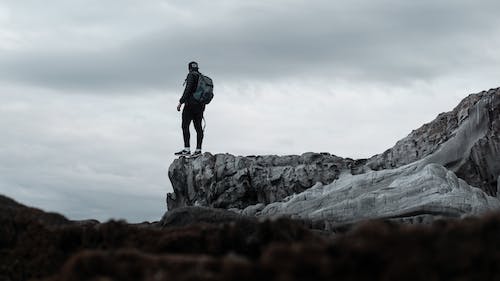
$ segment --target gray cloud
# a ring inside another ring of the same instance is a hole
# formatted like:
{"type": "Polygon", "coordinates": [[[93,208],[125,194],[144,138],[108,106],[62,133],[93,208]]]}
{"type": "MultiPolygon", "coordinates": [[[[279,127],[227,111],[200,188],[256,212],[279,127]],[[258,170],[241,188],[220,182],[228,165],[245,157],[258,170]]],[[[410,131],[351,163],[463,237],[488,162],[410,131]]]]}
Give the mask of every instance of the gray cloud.
{"type": "MultiPolygon", "coordinates": [[[[0,55],[0,75],[5,80],[54,88],[87,89],[131,89],[147,87],[160,90],[177,88],[184,78],[187,62],[192,59],[199,60],[202,68],[222,81],[241,79],[249,81],[258,80],[280,79],[292,76],[308,76],[332,77],[350,80],[383,81],[394,83],[432,79],[462,69],[481,69],[500,56],[495,53],[477,52],[483,46],[498,45],[500,19],[495,14],[500,8],[499,1],[483,1],[480,5],[471,1],[421,1],[409,3],[391,0],[373,2],[361,1],[340,4],[330,1],[297,1],[254,4],[245,1],[240,5],[221,2],[227,6],[203,4],[201,12],[192,12],[201,5],[199,1],[173,4],[147,18],[151,25],[145,32],[132,32],[129,37],[126,30],[120,30],[119,24],[125,20],[119,13],[103,13],[101,9],[71,9],[71,16],[66,19],[74,25],[86,26],[99,23],[102,28],[118,26],[108,40],[92,41],[93,37],[89,35],[91,49],[58,47],[54,42],[39,42],[36,48],[18,51],[7,51],[0,55]],[[188,13],[187,15],[161,25],[161,15],[188,13]],[[111,17],[102,23],[105,17],[111,17]]],[[[151,10],[143,9],[145,18],[151,10]]],[[[167,2],[156,1],[157,5],[167,2]]],[[[124,12],[123,17],[131,16],[124,12]]]]}

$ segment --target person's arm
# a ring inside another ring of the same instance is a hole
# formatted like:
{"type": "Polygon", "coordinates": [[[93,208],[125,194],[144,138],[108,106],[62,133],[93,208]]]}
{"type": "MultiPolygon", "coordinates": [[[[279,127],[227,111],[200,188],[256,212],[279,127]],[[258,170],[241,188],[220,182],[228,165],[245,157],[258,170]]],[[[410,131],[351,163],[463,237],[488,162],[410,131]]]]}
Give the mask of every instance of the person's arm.
{"type": "Polygon", "coordinates": [[[196,84],[196,76],[193,72],[189,73],[186,79],[186,85],[182,96],[180,100],[178,101],[182,104],[185,103],[190,96],[196,89],[197,85],[196,84]]]}
{"type": "Polygon", "coordinates": [[[193,92],[195,91],[197,86],[196,83],[196,76],[194,73],[190,72],[187,76],[186,81],[186,85],[182,96],[179,101],[179,103],[177,107],[177,111],[180,111],[181,105],[185,103],[193,92]]]}

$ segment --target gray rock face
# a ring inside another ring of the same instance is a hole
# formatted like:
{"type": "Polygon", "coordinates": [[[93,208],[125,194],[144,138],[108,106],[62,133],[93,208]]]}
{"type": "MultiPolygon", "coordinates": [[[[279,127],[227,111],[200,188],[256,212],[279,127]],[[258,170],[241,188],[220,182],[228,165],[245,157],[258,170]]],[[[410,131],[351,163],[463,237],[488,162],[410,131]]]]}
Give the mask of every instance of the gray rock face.
{"type": "Polygon", "coordinates": [[[497,179],[497,196],[495,197],[500,198],[500,174],[497,179]]]}
{"type": "Polygon", "coordinates": [[[269,204],[262,210],[255,215],[263,216],[286,215],[316,221],[326,221],[333,228],[365,219],[380,218],[389,218],[410,219],[416,217],[430,216],[449,217],[460,217],[464,215],[473,215],[500,208],[500,201],[493,197],[487,195],[480,189],[472,187],[462,180],[457,178],[455,174],[438,164],[428,164],[422,167],[422,163],[416,163],[394,169],[375,171],[360,175],[354,175],[345,174],[337,180],[328,185],[317,184],[304,192],[290,196],[281,201],[269,204]]]}
{"type": "Polygon", "coordinates": [[[175,160],[169,169],[169,176],[175,193],[167,195],[167,202],[169,210],[185,206],[205,206],[219,208],[242,208],[259,203],[268,204],[282,199],[292,194],[302,192],[317,182],[329,183],[338,177],[340,171],[349,170],[355,171],[357,166],[362,162],[344,159],[329,154],[307,153],[300,156],[254,156],[244,157],[225,154],[213,155],[206,153],[194,160],[182,158],[175,160]]]}
{"type": "Polygon", "coordinates": [[[306,153],[300,156],[254,156],[244,157],[225,154],[212,155],[207,153],[196,159],[178,159],[170,166],[169,176],[175,192],[167,195],[168,210],[186,206],[202,206],[231,209],[245,215],[267,216],[288,215],[311,220],[322,220],[333,226],[340,225],[367,218],[386,218],[423,221],[442,216],[457,217],[468,214],[475,214],[500,207],[499,200],[488,195],[497,196],[500,185],[500,88],[468,96],[451,112],[440,114],[437,119],[416,130],[385,152],[368,159],[355,160],[342,158],[326,153],[306,153]]]}
{"type": "Polygon", "coordinates": [[[458,176],[474,186],[479,187],[489,194],[495,196],[497,192],[497,178],[500,173],[500,88],[471,95],[464,99],[453,111],[441,114],[433,121],[412,132],[405,138],[397,142],[395,146],[382,154],[376,155],[368,160],[367,166],[374,170],[390,169],[402,166],[427,157],[430,163],[438,163],[455,172],[458,176]]]}

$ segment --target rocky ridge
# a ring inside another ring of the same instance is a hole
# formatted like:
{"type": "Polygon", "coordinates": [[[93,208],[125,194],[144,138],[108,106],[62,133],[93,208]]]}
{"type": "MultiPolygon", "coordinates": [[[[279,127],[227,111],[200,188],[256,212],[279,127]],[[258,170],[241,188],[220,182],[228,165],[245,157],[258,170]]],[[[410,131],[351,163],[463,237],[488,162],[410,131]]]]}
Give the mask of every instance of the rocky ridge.
{"type": "Polygon", "coordinates": [[[435,120],[413,131],[405,138],[397,142],[395,146],[381,154],[374,156],[367,161],[367,165],[370,169],[377,170],[396,168],[436,154],[428,161],[441,164],[455,173],[470,184],[480,188],[490,195],[497,196],[497,178],[500,173],[500,88],[496,88],[470,95],[459,103],[452,111],[440,114],[435,120]]]}
{"type": "Polygon", "coordinates": [[[452,111],[441,114],[433,121],[412,132],[390,149],[369,159],[352,160],[325,153],[308,153],[298,156],[252,156],[246,157],[223,154],[212,155],[207,153],[195,160],[178,159],[169,167],[169,176],[175,192],[166,195],[169,211],[184,206],[201,206],[231,209],[242,214],[262,216],[285,215],[302,218],[322,220],[334,225],[353,222],[361,219],[376,218],[398,219],[419,222],[431,220],[437,217],[458,217],[469,214],[475,214],[499,208],[500,204],[496,198],[500,171],[500,88],[468,96],[452,111]]]}

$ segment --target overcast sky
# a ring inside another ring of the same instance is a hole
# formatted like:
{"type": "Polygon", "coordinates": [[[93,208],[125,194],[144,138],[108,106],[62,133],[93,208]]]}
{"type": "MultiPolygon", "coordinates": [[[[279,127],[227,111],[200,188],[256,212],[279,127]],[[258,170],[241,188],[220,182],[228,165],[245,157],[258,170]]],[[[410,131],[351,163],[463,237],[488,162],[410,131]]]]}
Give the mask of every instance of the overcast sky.
{"type": "Polygon", "coordinates": [[[72,219],[95,218],[104,221],[111,218],[121,218],[134,222],[159,220],[166,209],[165,194],[172,189],[166,173],[175,151],[183,147],[180,125],[180,114],[175,110],[187,71],[187,63],[192,60],[199,61],[200,71],[214,79],[216,96],[205,112],[207,124],[204,150],[214,153],[249,154],[300,154],[307,151],[328,152],[342,157],[365,158],[384,151],[413,130],[434,119],[439,113],[450,110],[469,94],[500,86],[500,1],[430,0],[411,1],[391,0],[342,1],[322,0],[168,0],[49,0],[1,0],[0,12],[0,192],[25,204],[60,213],[72,219]]]}

